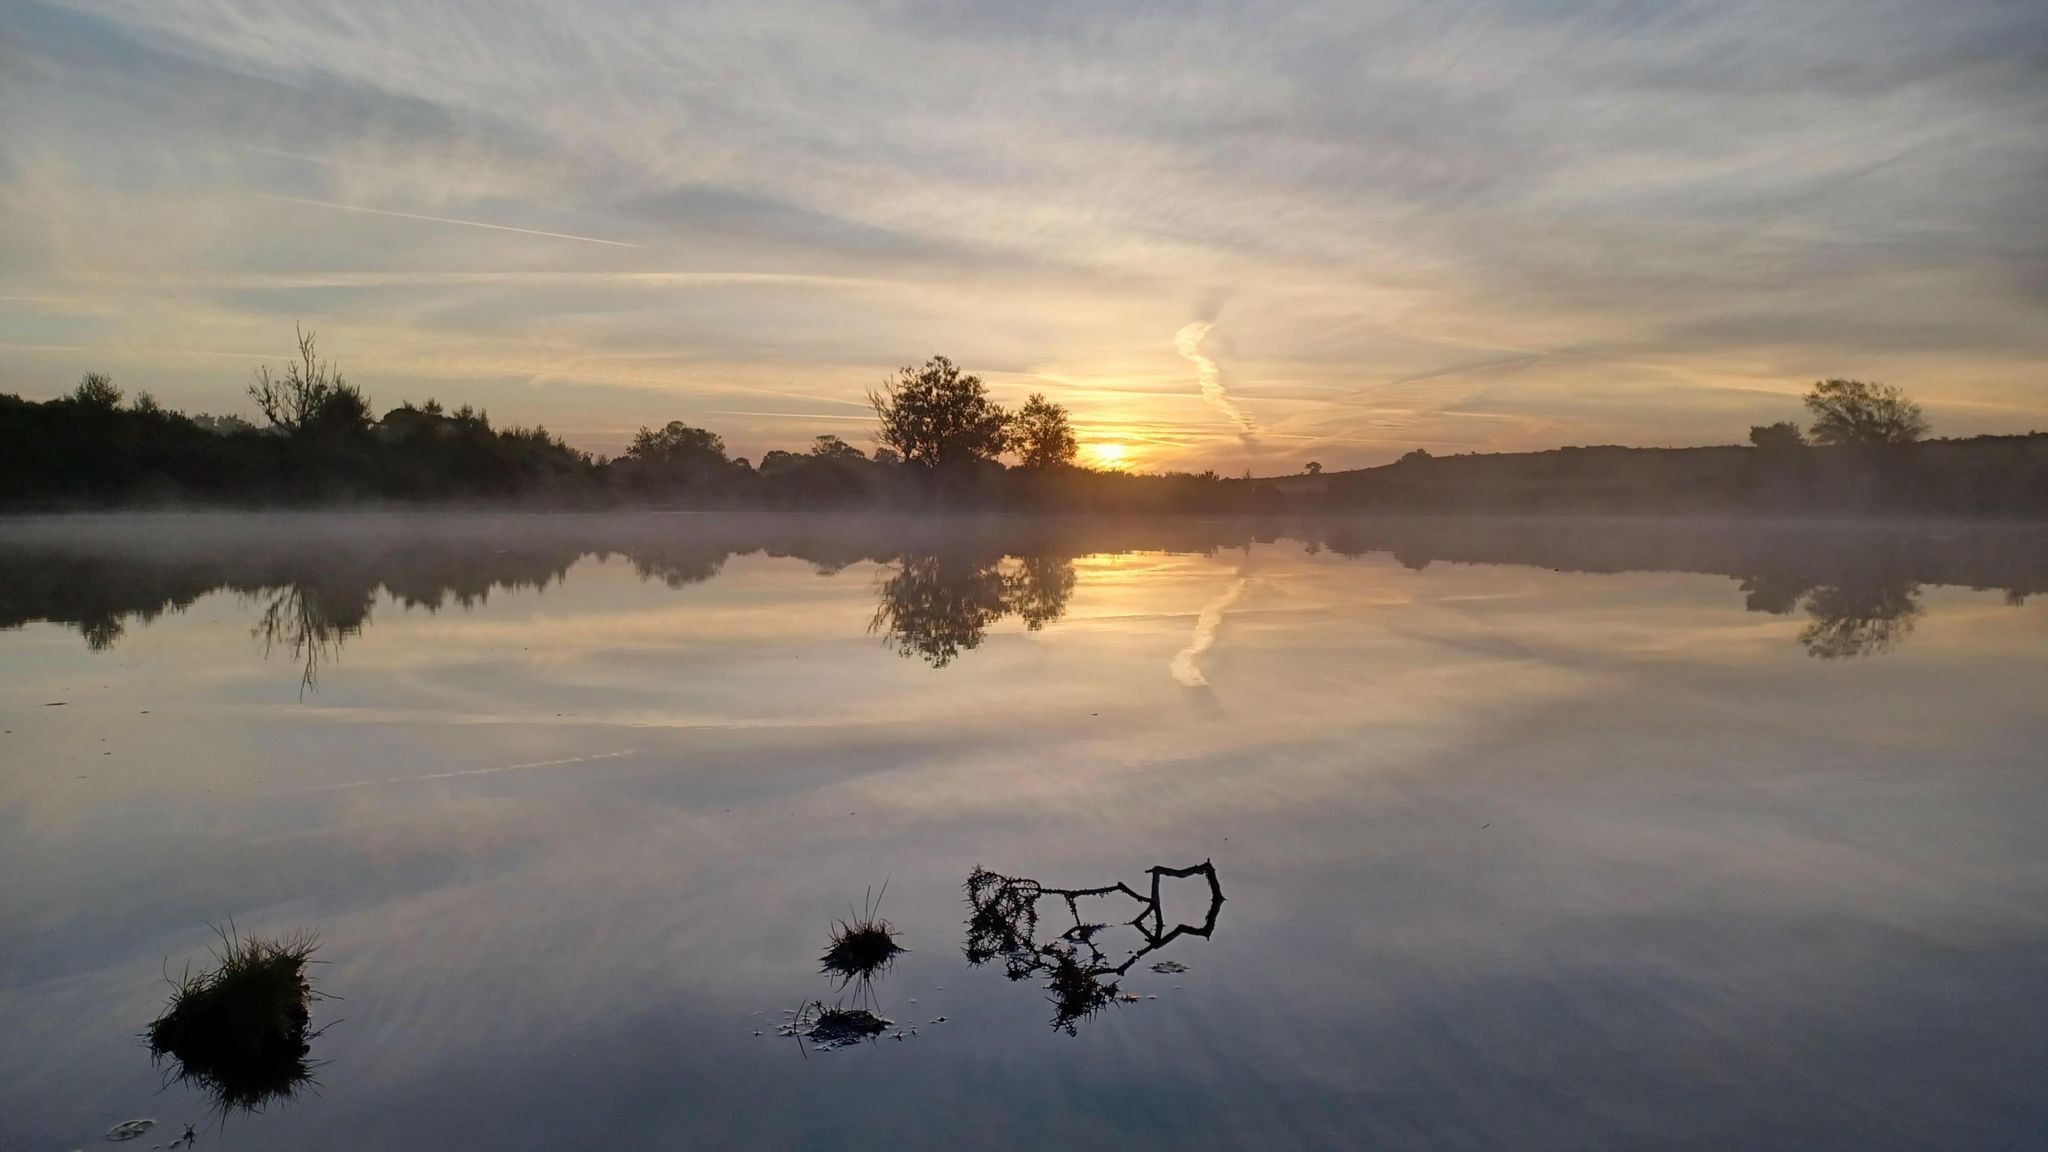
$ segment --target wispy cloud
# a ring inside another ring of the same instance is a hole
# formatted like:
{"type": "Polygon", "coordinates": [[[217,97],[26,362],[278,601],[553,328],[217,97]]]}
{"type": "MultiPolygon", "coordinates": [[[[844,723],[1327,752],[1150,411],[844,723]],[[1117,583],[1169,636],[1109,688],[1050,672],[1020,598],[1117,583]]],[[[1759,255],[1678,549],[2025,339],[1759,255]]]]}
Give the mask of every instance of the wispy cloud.
{"type": "MultiPolygon", "coordinates": [[[[984,375],[1006,400],[1050,377],[1086,428],[1158,445],[1150,463],[1226,469],[1316,458],[1333,468],[1382,461],[1417,443],[1524,449],[1574,441],[1731,442],[1752,423],[1797,417],[1796,386],[1826,374],[1883,377],[1925,397],[1939,433],[2026,429],[2046,421],[2048,175],[2037,128],[2048,115],[2048,7],[2007,1],[1609,6],[1306,0],[1277,8],[1227,0],[1184,11],[1109,5],[1054,19],[1033,5],[845,6],[814,0],[702,0],[683,14],[651,0],[613,0],[592,10],[447,0],[428,18],[401,0],[266,0],[259,20],[238,0],[28,0],[0,14],[0,296],[83,298],[91,309],[13,299],[0,308],[0,380],[48,396],[102,366],[173,404],[215,410],[241,394],[214,364],[142,354],[163,347],[269,348],[304,320],[382,397],[424,392],[559,428],[709,418],[728,384],[780,386],[850,403],[890,367],[940,350],[984,375]],[[1215,328],[1221,293],[1189,301],[1189,286],[1229,285],[1228,330],[1215,328]]],[[[773,446],[773,428],[728,437],[751,456],[773,446]]]]}

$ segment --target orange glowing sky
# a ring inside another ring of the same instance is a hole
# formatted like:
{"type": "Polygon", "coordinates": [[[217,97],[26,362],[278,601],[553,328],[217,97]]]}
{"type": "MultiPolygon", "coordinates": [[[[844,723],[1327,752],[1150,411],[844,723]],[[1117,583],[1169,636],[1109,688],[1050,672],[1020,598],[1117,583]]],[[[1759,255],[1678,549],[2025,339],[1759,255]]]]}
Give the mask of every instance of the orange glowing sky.
{"type": "Polygon", "coordinates": [[[186,410],[239,411],[250,368],[284,356],[303,321],[381,407],[434,395],[615,453],[639,424],[681,419],[713,428],[748,457],[829,431],[866,444],[864,390],[893,368],[941,351],[984,377],[1005,404],[1039,390],[1072,409],[1089,464],[1271,471],[1378,464],[1418,445],[1439,453],[1599,443],[1739,442],[1750,424],[1800,418],[1797,394],[1816,376],[1855,375],[1900,383],[1925,402],[1938,435],[2048,428],[2048,170],[2039,147],[2048,83],[2031,47],[2048,39],[2048,9],[1990,1],[1610,6],[1355,1],[1187,8],[1019,3],[856,10],[798,0],[588,5],[364,2],[339,10],[298,0],[27,0],[0,11],[0,391],[52,397],[95,368],[186,410]]]}

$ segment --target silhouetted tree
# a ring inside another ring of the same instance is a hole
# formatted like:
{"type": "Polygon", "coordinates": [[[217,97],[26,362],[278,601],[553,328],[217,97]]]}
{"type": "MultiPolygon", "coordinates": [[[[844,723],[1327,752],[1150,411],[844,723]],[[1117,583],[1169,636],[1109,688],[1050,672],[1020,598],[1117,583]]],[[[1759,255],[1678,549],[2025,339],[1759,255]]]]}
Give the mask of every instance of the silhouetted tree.
{"type": "Polygon", "coordinates": [[[1783,421],[1772,424],[1752,426],[1748,437],[1755,447],[1769,451],[1782,451],[1806,446],[1806,439],[1799,427],[1791,421],[1783,421]]]}
{"type": "Polygon", "coordinates": [[[690,426],[680,421],[673,421],[658,431],[643,426],[636,434],[626,453],[627,458],[649,464],[670,464],[704,462],[723,464],[727,462],[726,450],[722,437],[705,429],[690,426]]]}
{"type": "Polygon", "coordinates": [[[771,449],[763,455],[757,470],[762,476],[774,476],[789,472],[801,467],[803,458],[785,450],[771,449]]]}
{"type": "Polygon", "coordinates": [[[109,375],[98,372],[86,372],[69,397],[83,407],[105,411],[118,410],[123,398],[123,391],[113,383],[109,375]]]}
{"type": "Polygon", "coordinates": [[[360,390],[347,383],[335,362],[319,359],[316,354],[315,333],[296,329],[299,360],[287,364],[283,377],[274,377],[268,365],[259,367],[247,393],[272,426],[294,435],[330,433],[366,430],[370,423],[370,401],[360,390]]]}
{"type": "Polygon", "coordinates": [[[1919,405],[1908,399],[1899,387],[1850,379],[1835,378],[1817,382],[1803,400],[1815,418],[1810,431],[1814,441],[1821,444],[1862,446],[1911,443],[1927,433],[1928,425],[1919,405]]]}
{"type": "Polygon", "coordinates": [[[1047,400],[1041,393],[1033,393],[1012,419],[1009,432],[1010,443],[1026,468],[1042,468],[1071,464],[1079,447],[1065,406],[1047,400]]]}
{"type": "Polygon", "coordinates": [[[836,435],[824,434],[815,437],[809,455],[816,458],[832,460],[863,460],[867,458],[860,450],[836,435]]]}
{"type": "Polygon", "coordinates": [[[963,373],[945,356],[933,356],[922,368],[903,367],[896,378],[868,392],[867,399],[880,421],[879,438],[883,445],[900,453],[903,460],[929,469],[993,459],[1006,448],[1007,413],[989,398],[980,377],[963,373]]]}
{"type": "Polygon", "coordinates": [[[1306,474],[1311,476],[1320,475],[1323,470],[1323,466],[1320,462],[1314,461],[1310,461],[1305,465],[1304,470],[1306,474]]]}

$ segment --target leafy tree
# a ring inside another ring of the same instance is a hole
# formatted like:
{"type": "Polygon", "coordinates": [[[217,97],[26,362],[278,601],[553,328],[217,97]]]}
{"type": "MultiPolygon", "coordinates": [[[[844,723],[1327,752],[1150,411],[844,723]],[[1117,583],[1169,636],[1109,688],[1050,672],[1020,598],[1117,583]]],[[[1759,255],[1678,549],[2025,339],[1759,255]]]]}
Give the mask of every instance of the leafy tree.
{"type": "Polygon", "coordinates": [[[1755,447],[1769,451],[1782,451],[1806,446],[1807,442],[1800,428],[1794,422],[1783,421],[1768,425],[1752,426],[1748,437],[1755,447]]]}
{"type": "Polygon", "coordinates": [[[905,366],[897,377],[868,392],[867,399],[880,421],[878,436],[882,445],[899,453],[904,461],[930,469],[993,459],[1007,447],[1007,414],[989,398],[979,377],[963,373],[945,356],[934,356],[920,368],[905,366]]]}
{"type": "Polygon", "coordinates": [[[256,432],[255,426],[241,417],[234,415],[216,415],[201,413],[186,417],[193,425],[201,430],[215,435],[226,436],[256,432]]]}
{"type": "Polygon", "coordinates": [[[659,431],[642,426],[625,454],[629,458],[649,464],[727,464],[726,448],[720,436],[708,430],[687,425],[680,421],[672,421],[659,431]]]}
{"type": "Polygon", "coordinates": [[[1304,470],[1307,475],[1313,476],[1320,475],[1323,470],[1323,466],[1320,462],[1314,461],[1310,461],[1305,466],[1304,470]]]}
{"type": "Polygon", "coordinates": [[[861,451],[836,435],[826,434],[815,437],[809,453],[812,457],[835,460],[863,460],[868,459],[861,451]]]}
{"type": "Polygon", "coordinates": [[[1416,463],[1428,461],[1434,457],[1424,448],[1416,448],[1406,453],[1399,458],[1398,463],[1416,463]]]}
{"type": "Polygon", "coordinates": [[[1813,441],[1821,444],[1862,446],[1912,443],[1929,430],[1920,406],[1908,399],[1899,387],[1857,380],[1836,378],[1817,382],[1803,400],[1815,418],[1810,430],[1813,441]]]}
{"type": "Polygon", "coordinates": [[[70,398],[81,406],[104,411],[112,411],[119,407],[123,399],[123,391],[113,383],[109,375],[98,372],[87,372],[73,391],[70,398]]]}
{"type": "Polygon", "coordinates": [[[1079,448],[1065,407],[1047,400],[1041,393],[1033,393],[1011,420],[1008,433],[1010,444],[1026,468],[1039,468],[1071,464],[1079,448]]]}
{"type": "Polygon", "coordinates": [[[288,363],[282,377],[274,377],[268,365],[259,367],[247,392],[271,426],[294,435],[365,431],[371,423],[370,401],[360,390],[346,382],[337,364],[316,357],[315,333],[296,329],[299,361],[288,363]]]}

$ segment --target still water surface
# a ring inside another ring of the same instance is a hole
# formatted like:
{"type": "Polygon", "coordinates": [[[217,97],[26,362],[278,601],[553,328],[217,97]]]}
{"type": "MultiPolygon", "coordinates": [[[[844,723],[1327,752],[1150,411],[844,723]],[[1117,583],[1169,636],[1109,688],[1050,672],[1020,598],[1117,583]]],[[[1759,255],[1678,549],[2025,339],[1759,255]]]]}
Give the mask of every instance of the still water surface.
{"type": "Polygon", "coordinates": [[[1625,522],[897,522],[795,517],[195,517],[0,522],[0,1149],[85,1148],[133,1118],[217,1148],[2035,1148],[2048,1144],[2048,538],[2035,528],[1774,528],[1625,522]],[[205,960],[212,925],[319,932],[316,1087],[261,1113],[210,1119],[205,1095],[166,1086],[139,1033],[165,1004],[165,974],[205,960]],[[786,1009],[858,995],[818,972],[833,922],[887,883],[880,910],[910,949],[864,993],[895,1024],[875,1042],[823,1052],[776,1034],[786,1009]],[[1056,1002],[1054,952],[990,952],[962,888],[975,869],[1158,900],[1044,895],[1029,942],[1075,955],[1100,997],[1081,1012],[1056,1002]]]}

